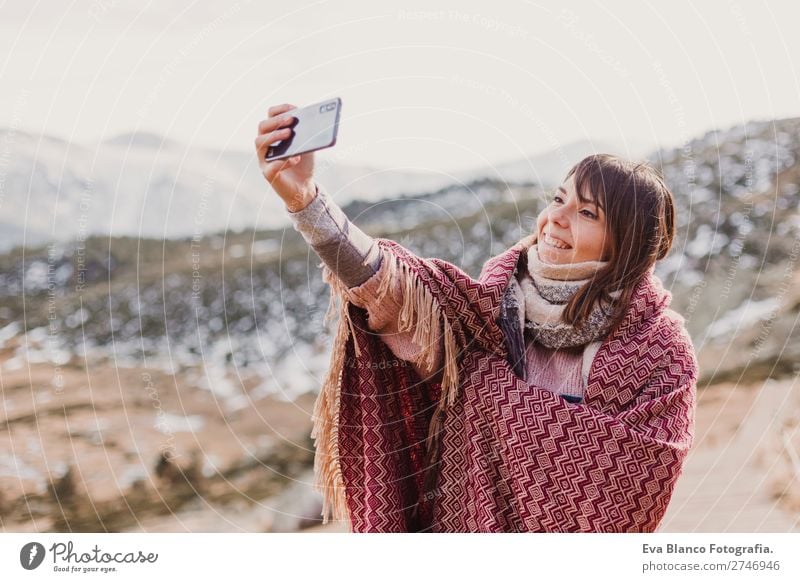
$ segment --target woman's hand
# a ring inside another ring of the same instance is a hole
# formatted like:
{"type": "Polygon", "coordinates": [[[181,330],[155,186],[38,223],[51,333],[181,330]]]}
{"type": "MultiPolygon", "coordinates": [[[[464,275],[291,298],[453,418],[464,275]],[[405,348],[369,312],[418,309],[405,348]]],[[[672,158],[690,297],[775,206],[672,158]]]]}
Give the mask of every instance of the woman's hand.
{"type": "Polygon", "coordinates": [[[290,212],[296,212],[306,207],[316,197],[316,185],[313,179],[314,153],[311,152],[276,161],[265,161],[265,156],[269,146],[290,136],[293,129],[288,127],[294,119],[288,112],[297,107],[293,105],[283,104],[269,108],[268,119],[262,120],[258,126],[258,134],[255,140],[255,146],[261,171],[267,181],[282,199],[290,212]]]}

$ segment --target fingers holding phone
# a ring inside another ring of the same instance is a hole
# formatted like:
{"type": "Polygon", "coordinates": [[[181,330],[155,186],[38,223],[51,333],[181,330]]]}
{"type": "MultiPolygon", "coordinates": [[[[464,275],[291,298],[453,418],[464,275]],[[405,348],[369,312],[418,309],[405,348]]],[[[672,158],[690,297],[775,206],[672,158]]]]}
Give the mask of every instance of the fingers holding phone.
{"type": "Polygon", "coordinates": [[[291,128],[292,132],[284,139],[268,147],[265,156],[266,161],[273,161],[331,147],[336,143],[341,106],[341,98],[336,98],[306,106],[300,109],[287,104],[273,108],[271,112],[281,121],[291,117],[291,122],[287,125],[279,123],[265,123],[265,129],[278,129],[282,131],[291,128]]]}
{"type": "Polygon", "coordinates": [[[289,211],[296,211],[306,206],[313,198],[316,193],[316,187],[313,181],[314,153],[310,152],[283,158],[273,161],[266,159],[268,151],[276,145],[290,140],[293,134],[293,128],[297,123],[296,119],[290,112],[298,107],[290,104],[277,105],[268,109],[268,118],[259,122],[255,146],[259,164],[262,174],[285,203],[289,211]]]}
{"type": "Polygon", "coordinates": [[[312,200],[317,191],[313,181],[314,151],[331,147],[336,144],[341,107],[341,98],[334,98],[300,108],[290,104],[284,104],[271,107],[268,113],[268,118],[259,123],[256,148],[262,173],[269,182],[290,208],[301,208],[312,200]]]}
{"type": "MultiPolygon", "coordinates": [[[[256,149],[262,170],[269,169],[271,174],[268,178],[274,177],[275,168],[280,168],[281,164],[273,164],[276,160],[268,159],[267,154],[268,150],[276,144],[291,139],[293,132],[292,128],[296,122],[296,118],[289,112],[298,107],[288,104],[278,105],[268,109],[268,118],[259,122],[257,136],[255,142],[256,149]]],[[[265,177],[267,177],[266,171],[264,171],[265,177]]]]}

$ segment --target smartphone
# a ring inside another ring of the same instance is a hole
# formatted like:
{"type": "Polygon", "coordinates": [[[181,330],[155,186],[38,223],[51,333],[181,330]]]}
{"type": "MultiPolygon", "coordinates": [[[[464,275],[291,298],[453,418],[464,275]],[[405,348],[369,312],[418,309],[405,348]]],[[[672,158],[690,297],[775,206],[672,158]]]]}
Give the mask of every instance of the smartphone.
{"type": "Polygon", "coordinates": [[[287,113],[294,117],[293,123],[289,126],[293,131],[289,137],[273,144],[269,147],[265,156],[266,161],[274,161],[309,152],[331,147],[336,143],[341,106],[341,98],[335,98],[301,108],[294,109],[287,113]]]}

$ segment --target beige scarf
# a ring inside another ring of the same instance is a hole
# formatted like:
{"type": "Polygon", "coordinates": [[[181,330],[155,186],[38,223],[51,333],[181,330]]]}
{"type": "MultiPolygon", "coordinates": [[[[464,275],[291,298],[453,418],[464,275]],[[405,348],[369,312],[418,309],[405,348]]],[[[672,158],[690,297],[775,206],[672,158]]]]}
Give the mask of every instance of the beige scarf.
{"type": "MultiPolygon", "coordinates": [[[[522,328],[539,343],[550,348],[573,347],[588,344],[605,335],[609,330],[612,317],[601,306],[596,305],[587,320],[580,326],[572,326],[561,320],[566,303],[584,284],[591,284],[594,276],[598,271],[607,265],[608,261],[589,261],[562,265],[542,262],[539,257],[537,245],[533,244],[528,250],[527,257],[528,271],[510,279],[509,298],[513,297],[518,307],[524,305],[524,309],[516,309],[522,328]]],[[[619,297],[621,291],[616,291],[609,294],[615,298],[619,297]]]]}

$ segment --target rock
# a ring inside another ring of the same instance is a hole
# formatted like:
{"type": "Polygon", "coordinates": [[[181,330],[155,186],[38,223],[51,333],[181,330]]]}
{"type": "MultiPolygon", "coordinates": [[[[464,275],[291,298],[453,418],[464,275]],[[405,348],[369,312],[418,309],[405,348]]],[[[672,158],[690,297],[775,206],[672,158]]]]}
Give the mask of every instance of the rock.
{"type": "Polygon", "coordinates": [[[70,503],[74,501],[78,492],[78,484],[76,474],[71,465],[64,474],[59,478],[50,481],[48,485],[48,491],[56,503],[70,503]]]}

